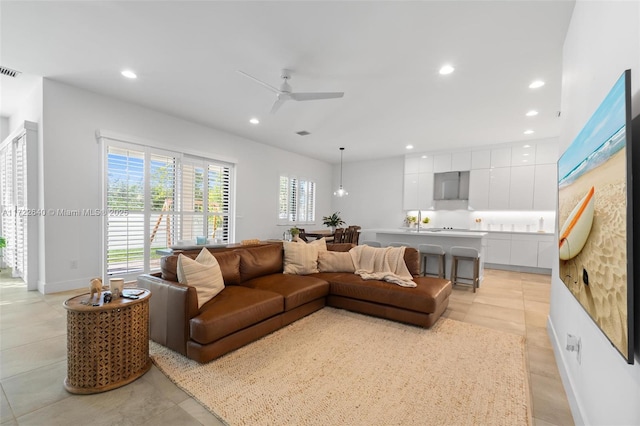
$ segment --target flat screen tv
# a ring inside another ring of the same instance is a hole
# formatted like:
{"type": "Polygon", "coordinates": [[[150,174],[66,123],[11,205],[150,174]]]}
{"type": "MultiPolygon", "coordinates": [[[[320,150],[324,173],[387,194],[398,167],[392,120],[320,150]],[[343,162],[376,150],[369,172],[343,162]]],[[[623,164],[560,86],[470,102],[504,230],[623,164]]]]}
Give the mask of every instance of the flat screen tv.
{"type": "Polygon", "coordinates": [[[558,161],[558,224],[559,270],[560,278],[611,343],[630,365],[634,363],[633,296],[633,216],[631,113],[631,73],[628,69],[621,76],[577,136],[558,161]]]}

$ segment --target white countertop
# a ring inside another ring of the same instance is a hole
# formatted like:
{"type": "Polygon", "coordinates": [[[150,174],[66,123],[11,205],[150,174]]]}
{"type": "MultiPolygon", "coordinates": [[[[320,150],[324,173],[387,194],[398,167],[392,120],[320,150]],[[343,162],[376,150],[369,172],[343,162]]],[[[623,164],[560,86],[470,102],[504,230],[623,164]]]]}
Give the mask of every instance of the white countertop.
{"type": "Polygon", "coordinates": [[[553,232],[522,231],[492,230],[463,230],[465,229],[447,230],[438,228],[434,229],[428,228],[421,228],[419,232],[415,230],[411,230],[407,228],[385,228],[381,229],[365,229],[361,232],[372,232],[402,235],[425,235],[461,237],[469,237],[471,238],[485,236],[489,234],[500,234],[537,235],[543,235],[552,236],[556,234],[553,232]]]}
{"type": "Polygon", "coordinates": [[[487,232],[483,231],[448,230],[431,230],[425,229],[420,231],[404,229],[367,229],[362,231],[384,234],[402,235],[411,236],[422,236],[443,237],[466,238],[477,238],[479,239],[487,235],[487,232]]]}

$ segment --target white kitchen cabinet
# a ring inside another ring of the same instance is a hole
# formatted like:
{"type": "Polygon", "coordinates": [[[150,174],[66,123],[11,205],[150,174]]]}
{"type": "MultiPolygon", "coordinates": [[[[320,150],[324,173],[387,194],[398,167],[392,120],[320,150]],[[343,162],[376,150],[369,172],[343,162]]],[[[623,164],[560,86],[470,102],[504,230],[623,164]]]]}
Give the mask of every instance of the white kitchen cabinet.
{"type": "Polygon", "coordinates": [[[420,170],[419,171],[420,161],[420,157],[415,156],[413,157],[405,157],[405,161],[404,172],[405,175],[408,174],[418,173],[420,170]]]}
{"type": "Polygon", "coordinates": [[[464,151],[462,152],[456,152],[452,153],[451,160],[451,167],[452,171],[466,171],[471,170],[471,151],[464,151]]]}
{"type": "Polygon", "coordinates": [[[434,174],[429,172],[424,173],[418,173],[418,209],[425,210],[432,209],[434,206],[433,197],[434,199],[434,174]]]}
{"type": "Polygon", "coordinates": [[[490,170],[489,204],[489,209],[494,210],[509,210],[510,179],[511,167],[497,167],[490,170]]]}
{"type": "Polygon", "coordinates": [[[513,234],[511,242],[510,265],[517,266],[538,267],[538,245],[539,243],[537,235],[529,235],[513,234]]]}
{"type": "Polygon", "coordinates": [[[489,169],[470,170],[469,194],[468,207],[474,210],[489,210],[489,197],[491,173],[489,169]]]}
{"type": "Polygon", "coordinates": [[[423,173],[427,172],[429,173],[433,173],[433,169],[434,159],[433,155],[421,155],[418,160],[419,164],[418,171],[419,173],[423,173]]]}
{"type": "Polygon", "coordinates": [[[514,167],[531,165],[535,165],[536,149],[535,144],[526,144],[522,144],[513,146],[512,149],[511,166],[514,167]]]}
{"type": "Polygon", "coordinates": [[[471,151],[471,170],[480,169],[489,169],[491,166],[491,150],[480,150],[476,151],[471,151]]]}
{"type": "Polygon", "coordinates": [[[512,210],[530,210],[533,208],[534,188],[535,165],[529,165],[531,166],[511,167],[510,174],[509,207],[512,210]]]}
{"type": "Polygon", "coordinates": [[[510,265],[511,239],[511,234],[501,234],[489,233],[486,238],[486,254],[485,263],[489,263],[506,265],[510,265]]]}
{"type": "Polygon", "coordinates": [[[555,253],[553,249],[554,243],[554,237],[550,235],[549,239],[545,238],[542,240],[538,241],[538,253],[537,266],[541,268],[546,268],[551,269],[555,261],[557,261],[554,255],[555,253]]]}
{"type": "Polygon", "coordinates": [[[410,174],[405,174],[404,179],[403,207],[404,210],[414,210],[418,209],[418,190],[419,173],[408,173],[410,174]]]}
{"type": "Polygon", "coordinates": [[[506,148],[496,148],[491,150],[491,167],[511,167],[511,147],[506,148]]]}
{"type": "Polygon", "coordinates": [[[444,154],[438,154],[434,156],[434,172],[439,173],[452,171],[452,165],[451,161],[452,157],[450,153],[444,154]]]}
{"type": "Polygon", "coordinates": [[[556,210],[557,192],[557,169],[555,164],[543,164],[535,166],[534,190],[533,195],[533,210],[556,210]]]}
{"type": "Polygon", "coordinates": [[[536,164],[556,164],[558,157],[558,143],[554,141],[555,142],[540,142],[536,144],[536,164]]]}

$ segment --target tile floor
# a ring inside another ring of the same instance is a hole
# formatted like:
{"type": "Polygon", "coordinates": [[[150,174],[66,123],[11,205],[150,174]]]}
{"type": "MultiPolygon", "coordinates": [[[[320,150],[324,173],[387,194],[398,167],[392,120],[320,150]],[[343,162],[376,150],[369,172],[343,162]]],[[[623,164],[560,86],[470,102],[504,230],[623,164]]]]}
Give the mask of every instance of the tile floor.
{"type": "MultiPolygon", "coordinates": [[[[154,366],[147,374],[129,385],[105,393],[92,395],[73,395],[65,391],[62,385],[66,372],[66,312],[62,306],[63,301],[85,291],[75,291],[46,295],[35,292],[27,292],[21,281],[9,278],[5,269],[0,274],[0,425],[65,425],[69,424],[96,425],[222,425],[220,421],[172,383],[154,366]]],[[[486,270],[485,282],[475,295],[467,286],[456,286],[445,316],[455,319],[526,336],[527,344],[529,380],[532,400],[534,426],[571,425],[573,422],[546,331],[546,318],[548,314],[550,282],[550,276],[491,270],[486,270]]]]}

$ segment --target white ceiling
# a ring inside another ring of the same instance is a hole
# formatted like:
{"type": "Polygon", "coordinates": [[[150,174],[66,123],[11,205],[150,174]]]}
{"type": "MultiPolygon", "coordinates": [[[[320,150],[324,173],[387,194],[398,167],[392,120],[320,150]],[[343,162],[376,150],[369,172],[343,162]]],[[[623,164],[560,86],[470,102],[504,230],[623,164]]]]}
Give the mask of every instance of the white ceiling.
{"type": "Polygon", "coordinates": [[[2,76],[0,114],[10,115],[38,75],[150,108],[328,162],[339,162],[339,147],[345,146],[344,162],[407,154],[405,144],[414,144],[414,152],[469,147],[552,137],[559,134],[559,121],[562,48],[574,1],[335,1],[331,2],[297,1],[95,2],[32,2],[3,0],[0,4],[0,64],[24,72],[17,80],[2,76]],[[345,91],[344,99],[285,103],[275,115],[268,114],[276,95],[236,72],[241,70],[278,87],[282,67],[294,71],[290,83],[295,91],[345,91]],[[127,80],[119,74],[125,67],[136,71],[138,80],[127,80]],[[438,69],[447,62],[457,69],[449,76],[439,75],[438,69]],[[537,91],[527,88],[533,79],[543,79],[547,84],[537,91]],[[537,117],[524,117],[531,108],[540,111],[537,117]],[[247,122],[252,116],[262,120],[256,127],[247,122]],[[294,133],[303,129],[312,134],[302,137],[294,133]],[[534,135],[523,135],[524,129],[534,129],[534,135]]]}

